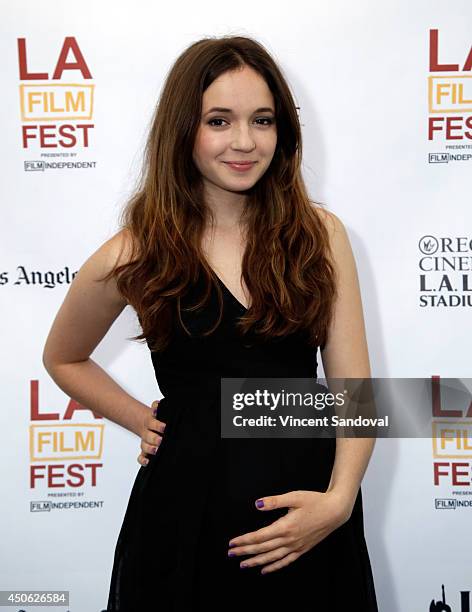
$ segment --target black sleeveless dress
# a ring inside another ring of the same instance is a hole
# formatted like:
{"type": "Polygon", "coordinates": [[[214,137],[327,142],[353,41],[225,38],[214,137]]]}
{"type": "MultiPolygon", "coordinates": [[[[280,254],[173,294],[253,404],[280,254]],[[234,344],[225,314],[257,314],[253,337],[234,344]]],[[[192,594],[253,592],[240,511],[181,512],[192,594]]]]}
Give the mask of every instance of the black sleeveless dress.
{"type": "MultiPolygon", "coordinates": [[[[182,312],[182,320],[193,336],[188,336],[178,323],[174,327],[172,340],[164,352],[150,352],[162,395],[156,417],[167,424],[160,447],[147,466],[140,468],[133,486],[116,547],[107,608],[107,612],[134,612],[146,610],[160,612],[286,611],[288,605],[297,612],[340,611],[378,612],[370,562],[364,536],[362,498],[360,489],[350,519],[310,550],[284,568],[262,575],[260,566],[242,569],[238,566],[245,556],[227,557],[228,543],[233,538],[264,527],[287,513],[287,508],[262,512],[255,507],[256,498],[299,490],[325,491],[329,483],[335,455],[335,439],[222,439],[220,433],[220,377],[317,377],[316,352],[299,332],[278,340],[247,343],[236,328],[234,321],[247,310],[219,279],[224,299],[223,319],[213,334],[203,338],[197,336],[215,323],[218,311],[216,290],[205,311],[182,312]]],[[[191,291],[181,306],[192,303],[191,291]]]]}

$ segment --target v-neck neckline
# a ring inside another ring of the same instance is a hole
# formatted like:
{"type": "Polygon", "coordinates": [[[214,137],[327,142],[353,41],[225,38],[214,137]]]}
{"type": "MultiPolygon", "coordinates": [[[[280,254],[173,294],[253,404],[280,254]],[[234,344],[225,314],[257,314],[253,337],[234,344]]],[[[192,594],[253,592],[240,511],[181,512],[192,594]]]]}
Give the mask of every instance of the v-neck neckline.
{"type": "Polygon", "coordinates": [[[222,287],[238,306],[246,312],[250,310],[240,302],[229,289],[219,276],[214,270],[212,267],[212,271],[216,278],[220,283],[222,287]]]}

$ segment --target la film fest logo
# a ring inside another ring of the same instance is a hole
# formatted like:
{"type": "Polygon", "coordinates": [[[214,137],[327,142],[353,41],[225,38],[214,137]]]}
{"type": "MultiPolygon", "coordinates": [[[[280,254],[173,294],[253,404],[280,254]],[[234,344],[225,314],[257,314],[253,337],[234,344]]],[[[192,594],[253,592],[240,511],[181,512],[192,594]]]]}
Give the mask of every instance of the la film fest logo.
{"type": "Polygon", "coordinates": [[[453,497],[443,497],[435,499],[435,510],[453,510],[461,508],[472,510],[472,500],[463,498],[471,495],[472,475],[472,394],[465,387],[460,394],[449,393],[446,399],[446,389],[441,392],[440,376],[432,376],[431,398],[432,402],[432,444],[433,466],[433,483],[435,487],[446,489],[453,497]]]}
{"type": "MultiPolygon", "coordinates": [[[[52,411],[46,407],[40,405],[39,388],[39,380],[30,380],[30,417],[29,436],[30,472],[30,489],[36,493],[44,493],[50,497],[84,497],[84,489],[93,488],[97,486],[100,473],[103,467],[102,459],[104,443],[104,429],[103,418],[70,398],[62,411],[52,411]]],[[[53,501],[36,501],[31,503],[31,511],[49,511],[52,507],[53,501]]],[[[71,502],[72,507],[91,507],[90,504],[103,502],[87,502],[84,506],[83,502],[71,502]]]]}
{"type": "Polygon", "coordinates": [[[419,255],[419,306],[423,308],[464,308],[472,306],[472,238],[465,236],[443,236],[425,235],[420,238],[418,243],[419,255]]]}
{"type": "Polygon", "coordinates": [[[44,52],[40,54],[37,45],[31,44],[27,49],[27,39],[18,37],[19,98],[21,122],[21,142],[24,150],[37,153],[43,158],[58,158],[58,161],[51,161],[30,159],[24,162],[25,171],[43,171],[49,168],[62,168],[95,167],[95,162],[83,162],[67,159],[77,157],[77,150],[84,151],[90,147],[93,131],[94,93],[95,85],[91,82],[93,78],[86,60],[75,37],[65,37],[57,57],[51,66],[40,66],[38,56],[44,57],[44,52]]]}
{"type": "Polygon", "coordinates": [[[440,31],[432,28],[429,33],[429,70],[427,94],[428,98],[428,141],[444,144],[446,151],[440,152],[436,150],[429,153],[429,163],[440,163],[472,161],[472,45],[467,52],[469,42],[464,41],[464,57],[453,58],[448,51],[446,36],[440,37],[440,31]]]}

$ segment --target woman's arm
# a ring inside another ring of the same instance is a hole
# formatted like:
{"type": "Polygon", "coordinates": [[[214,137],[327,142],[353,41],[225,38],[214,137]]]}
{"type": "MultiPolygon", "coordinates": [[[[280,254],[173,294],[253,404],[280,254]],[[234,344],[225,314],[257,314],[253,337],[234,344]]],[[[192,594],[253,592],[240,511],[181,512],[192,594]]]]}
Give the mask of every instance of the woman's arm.
{"type": "MultiPolygon", "coordinates": [[[[323,209],[322,213],[329,231],[331,246],[338,278],[338,298],[335,305],[334,314],[326,344],[321,352],[325,378],[370,378],[371,374],[360,290],[356,266],[349,239],[343,224],[337,216],[323,209]]],[[[327,490],[338,494],[348,516],[351,514],[360,485],[375,445],[375,438],[338,438],[336,440],[336,454],[330,482],[327,490]]]]}
{"type": "Polygon", "coordinates": [[[149,414],[150,408],[129,395],[95,362],[89,357],[127,304],[119,293],[114,279],[104,282],[96,282],[97,278],[104,276],[111,268],[115,261],[124,262],[129,252],[129,237],[122,229],[88,258],[74,278],[49,332],[43,353],[43,364],[53,380],[66,394],[94,412],[112,421],[141,436],[145,416],[149,414]]]}

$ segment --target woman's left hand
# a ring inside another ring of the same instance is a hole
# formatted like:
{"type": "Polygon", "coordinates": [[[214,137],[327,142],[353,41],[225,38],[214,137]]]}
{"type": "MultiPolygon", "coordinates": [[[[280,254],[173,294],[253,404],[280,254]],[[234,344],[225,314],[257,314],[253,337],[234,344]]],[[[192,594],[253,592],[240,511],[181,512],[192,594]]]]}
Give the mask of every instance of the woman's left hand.
{"type": "Polygon", "coordinates": [[[264,497],[256,501],[256,507],[261,511],[267,511],[288,506],[288,513],[266,527],[234,538],[229,543],[228,556],[241,555],[254,555],[240,563],[241,568],[263,565],[262,574],[269,573],[287,566],[313,547],[348,520],[351,514],[353,504],[349,503],[334,491],[322,492],[298,490],[279,495],[264,497]],[[260,501],[265,502],[262,508],[257,505],[260,501]]]}

